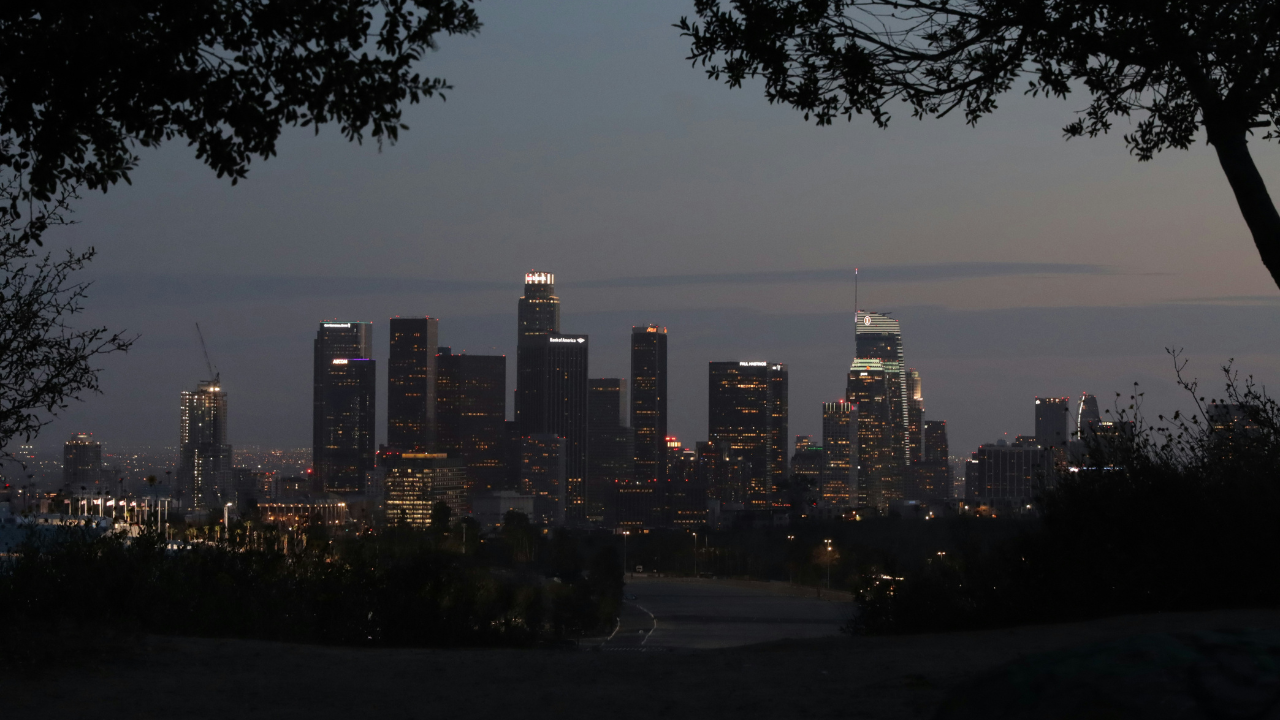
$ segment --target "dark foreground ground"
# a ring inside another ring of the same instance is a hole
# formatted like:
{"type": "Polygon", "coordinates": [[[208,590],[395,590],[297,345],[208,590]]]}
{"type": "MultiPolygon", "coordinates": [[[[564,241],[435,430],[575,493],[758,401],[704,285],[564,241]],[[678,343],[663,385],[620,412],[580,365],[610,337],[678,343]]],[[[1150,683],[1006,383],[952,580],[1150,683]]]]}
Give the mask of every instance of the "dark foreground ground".
{"type": "MultiPolygon", "coordinates": [[[[41,676],[0,678],[0,718],[295,718],[313,720],[364,718],[540,718],[573,719],[680,718],[748,720],[754,718],[931,718],[945,698],[958,692],[982,696],[981,676],[994,667],[1036,653],[1144,634],[1190,632],[1230,628],[1280,629],[1280,611],[1234,611],[1115,618],[1084,623],[950,634],[871,638],[819,637],[721,649],[676,649],[627,643],[631,649],[557,650],[371,650],[291,645],[251,641],[154,638],[114,659],[46,672],[41,676]]],[[[686,637],[718,644],[739,626],[778,625],[738,610],[711,619],[711,632],[690,632],[702,611],[684,612],[688,598],[664,601],[685,627],[686,637]]],[[[653,599],[671,589],[653,585],[635,596],[653,599]]],[[[821,621],[792,623],[810,629],[821,621]]]]}

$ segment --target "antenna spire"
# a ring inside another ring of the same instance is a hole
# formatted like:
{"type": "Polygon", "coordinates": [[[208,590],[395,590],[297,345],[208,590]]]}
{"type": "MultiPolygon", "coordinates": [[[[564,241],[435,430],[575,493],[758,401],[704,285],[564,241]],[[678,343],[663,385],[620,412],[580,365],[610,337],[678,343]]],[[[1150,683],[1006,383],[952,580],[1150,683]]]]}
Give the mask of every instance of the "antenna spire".
{"type": "Polygon", "coordinates": [[[855,267],[855,325],[858,320],[858,314],[859,310],[858,303],[858,269],[859,268],[855,267]]]}

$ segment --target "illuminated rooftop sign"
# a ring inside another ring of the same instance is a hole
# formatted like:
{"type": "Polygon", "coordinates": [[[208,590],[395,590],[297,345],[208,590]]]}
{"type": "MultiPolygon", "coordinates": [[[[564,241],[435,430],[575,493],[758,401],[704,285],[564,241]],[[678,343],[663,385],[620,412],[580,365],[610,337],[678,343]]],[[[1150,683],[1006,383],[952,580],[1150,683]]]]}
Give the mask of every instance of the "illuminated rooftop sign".
{"type": "Polygon", "coordinates": [[[349,363],[349,360],[344,358],[338,358],[332,360],[332,364],[337,365],[344,365],[349,363]]]}
{"type": "Polygon", "coordinates": [[[554,284],[554,274],[533,271],[525,275],[525,284],[554,284]]]}
{"type": "Polygon", "coordinates": [[[760,367],[767,366],[769,363],[762,361],[740,361],[739,364],[740,366],[749,367],[760,367]]]}
{"type": "Polygon", "coordinates": [[[564,337],[549,337],[548,340],[553,343],[582,343],[586,341],[586,338],[578,337],[580,338],[564,337]]]}
{"type": "Polygon", "coordinates": [[[350,328],[352,323],[323,323],[323,327],[328,328],[350,328]]]}

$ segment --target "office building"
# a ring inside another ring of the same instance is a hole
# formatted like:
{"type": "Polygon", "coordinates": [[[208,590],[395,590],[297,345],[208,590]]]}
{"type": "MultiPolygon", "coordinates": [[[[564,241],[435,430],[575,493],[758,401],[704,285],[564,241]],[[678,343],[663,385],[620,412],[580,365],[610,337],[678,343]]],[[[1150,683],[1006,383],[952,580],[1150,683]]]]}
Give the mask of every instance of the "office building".
{"type": "Polygon", "coordinates": [[[877,359],[854,359],[849,373],[846,400],[855,407],[857,419],[856,479],[855,502],[857,506],[869,506],[886,513],[890,501],[902,499],[901,487],[903,470],[901,436],[901,418],[895,398],[899,397],[896,370],[877,359]]]}
{"type": "Polygon", "coordinates": [[[588,337],[584,335],[568,335],[560,333],[560,300],[554,295],[554,278],[552,274],[533,271],[525,275],[524,295],[520,298],[518,308],[516,419],[521,438],[526,439],[535,435],[553,435],[564,439],[562,455],[565,467],[565,480],[563,504],[560,512],[565,522],[575,525],[586,523],[587,513],[588,404],[588,337]]]}
{"type": "Polygon", "coordinates": [[[1078,407],[1075,430],[1075,439],[1082,440],[1088,437],[1097,424],[1101,422],[1101,417],[1096,397],[1086,392],[1082,394],[1078,407]]]}
{"type": "Polygon", "coordinates": [[[465,463],[461,460],[447,457],[444,453],[399,452],[387,447],[379,457],[385,471],[385,516],[388,524],[422,528],[430,527],[432,510],[440,502],[447,504],[455,517],[470,512],[468,485],[469,479],[465,463]]]}
{"type": "Polygon", "coordinates": [[[785,364],[775,363],[768,366],[769,399],[769,439],[768,444],[770,485],[775,486],[789,477],[788,462],[790,454],[788,444],[789,436],[789,374],[785,364]]]}
{"type": "Polygon", "coordinates": [[[102,444],[94,440],[91,433],[76,433],[64,444],[62,470],[62,480],[64,487],[75,493],[82,488],[88,488],[98,482],[102,476],[102,444]]]}
{"type": "Polygon", "coordinates": [[[930,462],[949,462],[949,447],[945,421],[937,420],[926,420],[924,424],[924,460],[930,462]]]}
{"type": "Polygon", "coordinates": [[[616,488],[620,485],[630,483],[633,477],[634,445],[632,430],[622,422],[627,410],[625,379],[605,378],[589,380],[589,401],[587,519],[594,524],[616,524],[616,488]]]}
{"type": "Polygon", "coordinates": [[[548,433],[536,433],[522,438],[520,493],[533,497],[534,514],[529,518],[532,522],[549,525],[559,525],[565,523],[565,510],[568,499],[567,488],[567,463],[566,452],[567,444],[564,438],[548,433]]]}
{"type": "Polygon", "coordinates": [[[908,446],[908,438],[910,434],[910,409],[907,370],[904,363],[903,346],[899,321],[878,313],[861,311],[856,313],[855,357],[860,360],[877,360],[881,362],[889,388],[890,411],[894,419],[888,428],[889,436],[888,440],[894,462],[904,466],[911,462],[908,446]]]}
{"type": "Polygon", "coordinates": [[[1036,444],[1015,442],[1011,445],[1001,440],[993,444],[985,444],[975,451],[966,466],[965,500],[973,506],[986,506],[995,510],[1021,512],[1034,503],[1036,496],[1052,483],[1054,476],[1053,452],[1036,444]]]}
{"type": "Polygon", "coordinates": [[[665,470],[661,465],[666,455],[665,439],[667,434],[667,329],[656,325],[633,326],[631,337],[631,394],[630,423],[635,439],[635,476],[638,481],[658,480],[665,476],[665,470]]]}
{"type": "Polygon", "coordinates": [[[314,344],[313,401],[313,459],[315,474],[326,490],[333,492],[357,492],[363,490],[364,474],[375,467],[375,430],[377,382],[376,363],[372,358],[372,324],[366,322],[330,321],[321,323],[314,344]]]}
{"type": "Polygon", "coordinates": [[[536,338],[526,343],[523,356],[526,386],[519,417],[521,435],[525,438],[536,435],[555,435],[564,439],[563,457],[566,471],[564,510],[565,522],[575,525],[585,523],[587,514],[588,402],[588,359],[589,345],[587,336],[553,334],[536,338]]]}
{"type": "Polygon", "coordinates": [[[698,456],[695,450],[684,448],[675,436],[667,436],[666,477],[660,485],[662,498],[659,504],[661,509],[660,520],[663,527],[685,528],[695,530],[707,522],[707,495],[698,470],[698,456]]]}
{"type": "Polygon", "coordinates": [[[748,465],[748,478],[744,501],[753,509],[764,509],[770,506],[774,483],[786,478],[787,426],[787,371],[785,365],[760,361],[709,362],[708,442],[717,447],[724,444],[726,457],[739,458],[748,465]]]}
{"type": "Polygon", "coordinates": [[[537,426],[541,418],[525,419],[527,401],[525,396],[540,393],[546,380],[538,374],[543,364],[534,362],[527,355],[543,352],[543,339],[554,333],[558,335],[560,328],[560,305],[555,293],[553,274],[532,271],[525,275],[524,294],[518,301],[517,334],[517,374],[514,401],[515,417],[523,434],[538,432],[537,426]]]}
{"type": "Polygon", "coordinates": [[[507,489],[507,456],[505,431],[506,387],[506,357],[502,355],[481,355],[453,354],[450,347],[440,347],[436,356],[436,448],[449,457],[462,460],[468,469],[476,493],[507,489]]]}
{"type": "Polygon", "coordinates": [[[919,372],[913,368],[908,368],[905,375],[907,394],[907,434],[905,454],[909,464],[922,460],[924,410],[924,403],[919,372]]]}
{"type": "Polygon", "coordinates": [[[193,508],[220,509],[226,502],[234,502],[232,450],[227,438],[227,394],[216,381],[200,381],[196,391],[182,391],[181,402],[179,458],[177,472],[177,483],[182,503],[193,508]]]}
{"type": "Polygon", "coordinates": [[[437,407],[437,373],[438,319],[430,317],[394,318],[389,321],[390,345],[388,362],[387,421],[387,445],[401,450],[425,452],[434,450],[437,407]]]}
{"type": "Polygon", "coordinates": [[[858,417],[852,404],[845,401],[823,402],[823,443],[822,448],[823,464],[820,485],[821,502],[826,507],[840,507],[852,505],[855,501],[856,475],[856,460],[855,449],[857,445],[858,417]]]}
{"type": "Polygon", "coordinates": [[[1069,412],[1069,397],[1042,397],[1036,396],[1035,401],[1035,438],[1042,447],[1065,448],[1071,439],[1068,420],[1069,412]]]}
{"type": "Polygon", "coordinates": [[[790,461],[791,477],[793,481],[797,480],[805,486],[816,489],[820,492],[822,475],[825,464],[825,454],[822,446],[808,442],[800,443],[798,435],[796,445],[790,461]]]}

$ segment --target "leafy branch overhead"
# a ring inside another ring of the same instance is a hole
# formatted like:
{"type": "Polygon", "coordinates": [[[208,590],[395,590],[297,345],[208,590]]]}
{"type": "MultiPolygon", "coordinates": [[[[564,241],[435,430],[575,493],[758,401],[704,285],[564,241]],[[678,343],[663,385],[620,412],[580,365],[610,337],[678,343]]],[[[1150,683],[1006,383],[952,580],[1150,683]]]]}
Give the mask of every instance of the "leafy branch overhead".
{"type": "Polygon", "coordinates": [[[915,118],[961,113],[970,124],[997,109],[999,95],[1021,88],[1027,94],[1063,97],[1083,89],[1090,101],[1064,130],[1069,138],[1110,132],[1116,119],[1128,119],[1133,129],[1123,136],[1131,152],[1144,161],[1163,149],[1191,147],[1201,129],[1216,150],[1265,265],[1280,286],[1280,218],[1245,146],[1251,129],[1270,126],[1280,104],[1280,80],[1276,73],[1280,39],[1280,14],[1274,1],[1200,2],[1187,1],[925,0],[694,0],[696,19],[682,18],[677,26],[691,44],[690,59],[712,78],[738,88],[749,78],[762,78],[767,100],[793,106],[820,124],[865,114],[882,128],[889,123],[895,103],[903,103],[915,118]]]}
{"type": "Polygon", "coordinates": [[[395,141],[402,128],[402,105],[438,95],[450,87],[444,79],[420,75],[414,65],[437,46],[438,35],[473,34],[481,27],[471,0],[150,0],[125,2],[10,0],[0,8],[0,137],[13,141],[0,155],[0,169],[15,172],[24,179],[22,202],[48,202],[60,188],[81,186],[103,190],[128,177],[137,160],[133,149],[183,137],[220,177],[244,178],[252,158],[273,156],[283,127],[336,123],[348,140],[395,141]]]}

